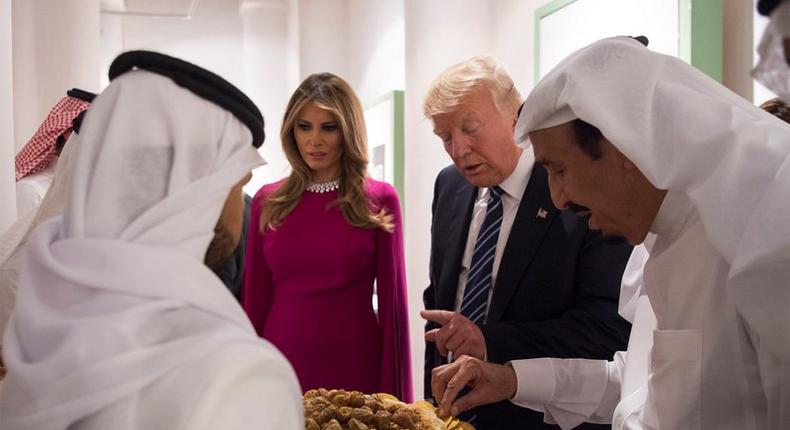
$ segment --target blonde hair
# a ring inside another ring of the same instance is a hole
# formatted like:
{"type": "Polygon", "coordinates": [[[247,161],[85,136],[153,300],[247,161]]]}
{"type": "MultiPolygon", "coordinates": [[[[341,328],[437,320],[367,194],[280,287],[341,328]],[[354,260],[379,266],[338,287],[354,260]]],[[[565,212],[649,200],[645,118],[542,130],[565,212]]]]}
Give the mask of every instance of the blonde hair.
{"type": "Polygon", "coordinates": [[[266,198],[263,204],[259,225],[262,233],[266,228],[273,229],[278,227],[286,216],[298,205],[305,190],[312,180],[311,170],[300,155],[294,136],[294,128],[298,115],[307,104],[314,103],[319,107],[328,111],[337,119],[343,138],[343,151],[341,159],[340,185],[338,199],[332,203],[338,205],[346,221],[353,226],[370,229],[381,228],[389,233],[393,231],[393,216],[381,208],[374,207],[368,199],[364,191],[367,163],[367,148],[366,129],[360,102],[349,84],[341,78],[330,73],[312,74],[302,82],[291,97],[285,112],[280,135],[283,150],[292,168],[292,172],[278,189],[266,198]]]}
{"type": "Polygon", "coordinates": [[[506,70],[503,64],[491,56],[477,56],[452,66],[441,73],[431,85],[423,103],[423,113],[425,117],[430,119],[437,115],[452,112],[460,105],[464,97],[477,88],[486,88],[490,93],[496,107],[500,113],[515,115],[523,99],[506,70]]]}
{"type": "Polygon", "coordinates": [[[790,123],[790,106],[780,99],[778,98],[773,98],[762,103],[759,107],[767,112],[788,123],[790,123]]]}

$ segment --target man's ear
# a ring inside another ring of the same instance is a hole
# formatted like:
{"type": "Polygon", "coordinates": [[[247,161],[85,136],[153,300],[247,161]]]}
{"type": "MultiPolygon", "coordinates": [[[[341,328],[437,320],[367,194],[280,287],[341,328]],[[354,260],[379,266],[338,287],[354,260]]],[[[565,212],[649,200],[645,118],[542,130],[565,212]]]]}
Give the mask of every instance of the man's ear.
{"type": "Polygon", "coordinates": [[[513,120],[512,127],[512,131],[514,134],[516,126],[521,113],[525,105],[525,101],[521,103],[521,104],[517,110],[516,114],[513,120]]]}

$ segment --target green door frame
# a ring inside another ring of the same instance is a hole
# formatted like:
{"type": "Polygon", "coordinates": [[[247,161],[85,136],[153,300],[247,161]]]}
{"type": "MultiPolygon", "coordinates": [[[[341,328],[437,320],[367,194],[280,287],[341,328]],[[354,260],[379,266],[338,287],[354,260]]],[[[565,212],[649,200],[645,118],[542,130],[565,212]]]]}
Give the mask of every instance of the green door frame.
{"type": "Polygon", "coordinates": [[[401,205],[402,212],[403,212],[405,199],[404,175],[405,169],[405,152],[404,143],[405,139],[404,116],[404,90],[393,90],[364,104],[364,110],[383,103],[391,103],[393,116],[392,120],[393,128],[393,153],[394,157],[393,162],[393,185],[398,193],[401,205]]]}

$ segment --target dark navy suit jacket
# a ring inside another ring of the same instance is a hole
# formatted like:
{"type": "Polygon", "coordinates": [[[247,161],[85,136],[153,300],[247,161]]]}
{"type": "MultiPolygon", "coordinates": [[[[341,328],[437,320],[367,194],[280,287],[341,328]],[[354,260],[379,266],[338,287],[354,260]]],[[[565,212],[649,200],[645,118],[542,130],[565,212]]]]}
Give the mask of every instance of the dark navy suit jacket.
{"type": "MultiPolygon", "coordinates": [[[[612,245],[604,241],[601,233],[588,229],[587,220],[568,210],[558,211],[551,202],[546,169],[536,163],[522,199],[499,266],[486,323],[480,327],[487,343],[488,362],[505,363],[510,360],[540,357],[610,359],[616,351],[626,349],[631,325],[617,314],[622,274],[631,251],[629,245],[612,245]],[[545,217],[538,216],[539,210],[545,217]]],[[[425,309],[454,310],[455,300],[462,260],[474,203],[478,190],[461,175],[453,165],[441,170],[436,180],[434,190],[430,268],[430,284],[424,293],[425,309]]],[[[482,430],[508,428],[531,429],[557,428],[543,423],[543,414],[506,401],[477,408],[477,429],[482,430]]],[[[427,343],[425,366],[426,399],[432,397],[430,390],[431,369],[445,362],[432,343],[427,343]]],[[[429,322],[425,330],[437,327],[429,322]]]]}

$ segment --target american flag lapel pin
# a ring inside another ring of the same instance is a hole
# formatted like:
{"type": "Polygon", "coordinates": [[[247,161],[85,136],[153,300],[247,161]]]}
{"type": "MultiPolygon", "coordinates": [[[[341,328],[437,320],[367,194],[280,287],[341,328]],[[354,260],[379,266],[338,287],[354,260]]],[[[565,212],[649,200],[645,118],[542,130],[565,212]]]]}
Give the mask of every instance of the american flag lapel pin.
{"type": "Polygon", "coordinates": [[[545,219],[548,213],[547,210],[543,209],[544,208],[539,208],[536,217],[541,219],[545,219]]]}

